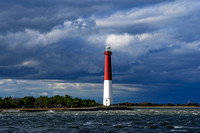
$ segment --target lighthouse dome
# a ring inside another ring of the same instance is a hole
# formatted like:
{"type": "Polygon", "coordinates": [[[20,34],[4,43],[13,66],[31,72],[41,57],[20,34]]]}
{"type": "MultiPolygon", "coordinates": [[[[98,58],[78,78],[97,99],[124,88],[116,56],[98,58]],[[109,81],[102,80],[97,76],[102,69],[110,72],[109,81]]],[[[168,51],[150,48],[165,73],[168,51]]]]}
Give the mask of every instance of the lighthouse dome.
{"type": "Polygon", "coordinates": [[[111,50],[110,46],[106,46],[106,51],[111,51],[111,50]]]}

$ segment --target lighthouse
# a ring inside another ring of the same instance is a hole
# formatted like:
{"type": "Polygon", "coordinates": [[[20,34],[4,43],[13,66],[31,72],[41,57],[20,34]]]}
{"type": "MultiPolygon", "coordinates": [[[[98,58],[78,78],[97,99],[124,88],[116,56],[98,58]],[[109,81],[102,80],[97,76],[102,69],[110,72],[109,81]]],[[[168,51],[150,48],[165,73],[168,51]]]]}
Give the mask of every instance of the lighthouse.
{"type": "Polygon", "coordinates": [[[105,106],[109,106],[113,104],[113,98],[112,83],[112,76],[111,61],[111,56],[112,54],[110,46],[106,46],[106,49],[104,53],[105,57],[105,62],[104,77],[104,88],[103,101],[103,105],[105,106]]]}

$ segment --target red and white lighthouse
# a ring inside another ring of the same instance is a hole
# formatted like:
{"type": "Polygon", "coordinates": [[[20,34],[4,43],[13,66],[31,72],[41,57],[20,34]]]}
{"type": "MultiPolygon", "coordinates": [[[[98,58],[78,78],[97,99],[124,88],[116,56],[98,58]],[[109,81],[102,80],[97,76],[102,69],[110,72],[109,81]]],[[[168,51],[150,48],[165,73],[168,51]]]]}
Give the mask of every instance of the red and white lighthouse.
{"type": "Polygon", "coordinates": [[[105,57],[105,63],[104,78],[104,90],[103,101],[103,105],[105,106],[109,106],[113,104],[113,98],[112,83],[112,76],[111,61],[111,56],[112,54],[110,46],[106,46],[106,49],[104,53],[105,57]]]}

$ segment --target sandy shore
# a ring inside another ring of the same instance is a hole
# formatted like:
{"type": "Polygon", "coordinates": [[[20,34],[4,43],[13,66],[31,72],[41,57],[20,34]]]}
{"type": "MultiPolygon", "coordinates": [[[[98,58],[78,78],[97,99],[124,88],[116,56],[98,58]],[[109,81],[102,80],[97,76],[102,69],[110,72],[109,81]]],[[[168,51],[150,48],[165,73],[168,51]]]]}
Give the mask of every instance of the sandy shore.
{"type": "Polygon", "coordinates": [[[101,106],[99,107],[88,107],[72,108],[22,108],[6,109],[0,109],[0,111],[9,111],[7,112],[11,111],[10,112],[18,110],[21,111],[34,112],[43,111],[47,111],[51,110],[60,111],[64,110],[67,111],[91,111],[106,110],[130,110],[133,108],[131,107],[117,107],[119,106],[113,107],[109,107],[101,106]]]}
{"type": "Polygon", "coordinates": [[[9,111],[7,112],[11,111],[10,112],[18,110],[21,111],[31,112],[46,111],[52,110],[59,111],[65,110],[66,111],[91,111],[108,110],[131,110],[135,108],[199,108],[199,106],[117,106],[109,107],[102,106],[98,107],[88,107],[72,108],[21,108],[5,109],[0,109],[0,112],[5,111],[9,111]]]}

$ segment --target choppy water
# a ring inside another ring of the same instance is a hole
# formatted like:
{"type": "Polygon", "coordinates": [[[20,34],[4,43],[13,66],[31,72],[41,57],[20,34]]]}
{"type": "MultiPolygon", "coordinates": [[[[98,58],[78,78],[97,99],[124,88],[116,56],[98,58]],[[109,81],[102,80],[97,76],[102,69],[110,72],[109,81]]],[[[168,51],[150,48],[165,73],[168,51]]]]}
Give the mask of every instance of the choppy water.
{"type": "Polygon", "coordinates": [[[59,111],[37,112],[0,112],[0,132],[47,132],[96,132],[157,132],[200,132],[200,108],[135,108],[132,110],[126,110],[122,111],[118,110],[112,111],[59,111]]]}

